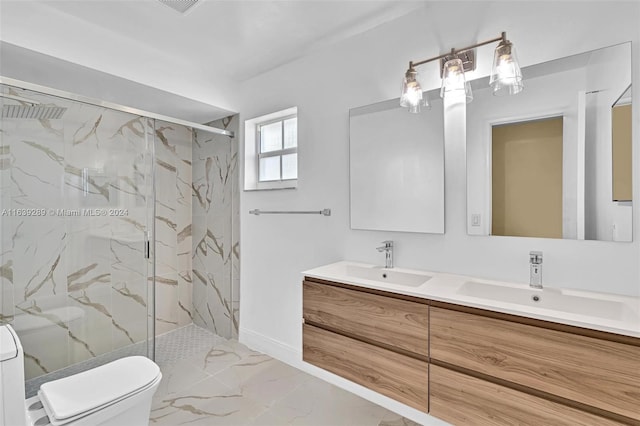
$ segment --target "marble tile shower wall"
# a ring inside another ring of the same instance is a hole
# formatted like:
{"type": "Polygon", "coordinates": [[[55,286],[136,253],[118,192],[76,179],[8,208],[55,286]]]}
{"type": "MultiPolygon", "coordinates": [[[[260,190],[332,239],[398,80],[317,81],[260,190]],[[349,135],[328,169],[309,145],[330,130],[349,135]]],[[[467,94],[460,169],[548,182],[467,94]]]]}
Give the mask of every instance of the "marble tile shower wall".
{"type": "Polygon", "coordinates": [[[144,260],[144,231],[149,220],[147,207],[150,191],[151,163],[146,141],[151,141],[153,123],[145,118],[102,108],[16,90],[14,95],[26,97],[44,105],[56,104],[67,108],[63,119],[2,119],[0,137],[1,235],[0,283],[2,288],[1,319],[11,321],[20,337],[25,351],[26,378],[32,378],[143,340],[147,337],[147,264],[144,260]]]}
{"type": "MultiPolygon", "coordinates": [[[[238,147],[236,139],[225,136],[196,131],[193,146],[193,201],[192,205],[193,219],[193,243],[192,247],[193,265],[193,322],[225,338],[237,338],[239,322],[239,225],[238,147]]],[[[209,124],[217,127],[238,132],[238,116],[234,115],[209,124]]]]}
{"type": "Polygon", "coordinates": [[[156,220],[155,224],[156,240],[155,244],[156,258],[156,335],[162,334],[177,328],[189,324],[193,321],[192,290],[192,201],[191,192],[192,170],[192,141],[194,137],[192,129],[184,126],[159,121],[155,123],[156,189],[156,220]]]}

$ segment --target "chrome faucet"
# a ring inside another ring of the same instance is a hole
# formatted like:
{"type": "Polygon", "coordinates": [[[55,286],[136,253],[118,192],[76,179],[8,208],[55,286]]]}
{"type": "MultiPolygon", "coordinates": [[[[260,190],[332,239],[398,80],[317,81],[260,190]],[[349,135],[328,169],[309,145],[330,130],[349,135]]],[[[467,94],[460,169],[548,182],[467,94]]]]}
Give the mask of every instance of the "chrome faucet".
{"type": "Polygon", "coordinates": [[[389,240],[382,242],[383,246],[375,248],[380,252],[385,252],[385,268],[390,269],[388,268],[393,268],[393,241],[389,240]]]}
{"type": "Polygon", "coordinates": [[[539,251],[531,251],[529,255],[530,255],[530,288],[541,289],[543,288],[542,281],[542,269],[543,253],[539,251]]]}

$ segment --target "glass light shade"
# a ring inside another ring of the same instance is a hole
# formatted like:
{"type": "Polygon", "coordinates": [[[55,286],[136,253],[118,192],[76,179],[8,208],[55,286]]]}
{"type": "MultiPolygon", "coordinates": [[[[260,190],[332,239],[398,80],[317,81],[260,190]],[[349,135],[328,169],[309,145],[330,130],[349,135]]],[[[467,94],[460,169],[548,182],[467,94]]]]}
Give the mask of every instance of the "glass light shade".
{"type": "Polygon", "coordinates": [[[522,91],[524,87],[522,80],[522,76],[515,49],[509,41],[499,43],[495,50],[490,83],[493,89],[493,94],[497,96],[509,95],[513,95],[522,91]]]}
{"type": "Polygon", "coordinates": [[[423,98],[423,95],[421,87],[417,79],[417,72],[411,67],[406,73],[402,83],[402,91],[400,99],[400,106],[408,108],[409,112],[414,113],[419,113],[422,105],[428,107],[430,106],[426,97],[423,98]]]}
{"type": "Polygon", "coordinates": [[[458,58],[450,59],[444,64],[443,73],[442,85],[440,94],[443,99],[446,96],[464,96],[465,102],[468,103],[473,100],[473,96],[470,84],[466,80],[464,72],[462,60],[458,58]]]}
{"type": "Polygon", "coordinates": [[[416,103],[418,104],[408,106],[408,110],[411,114],[412,113],[416,114],[421,112],[421,107],[420,103],[416,103]]]}

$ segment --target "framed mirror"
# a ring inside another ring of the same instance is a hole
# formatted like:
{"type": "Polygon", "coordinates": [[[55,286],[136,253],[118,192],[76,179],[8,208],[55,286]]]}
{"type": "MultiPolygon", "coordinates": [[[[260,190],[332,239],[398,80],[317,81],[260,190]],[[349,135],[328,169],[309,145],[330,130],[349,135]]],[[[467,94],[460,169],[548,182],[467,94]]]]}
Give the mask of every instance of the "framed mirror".
{"type": "Polygon", "coordinates": [[[409,113],[406,109],[399,106],[398,98],[350,110],[350,221],[352,229],[395,231],[444,234],[444,147],[443,106],[437,90],[425,93],[431,101],[431,108],[416,114],[409,113]]]}
{"type": "Polygon", "coordinates": [[[467,105],[467,230],[469,235],[489,235],[615,241],[632,241],[631,68],[631,42],[617,45],[528,67],[522,69],[526,89],[516,96],[494,97],[485,79],[472,81],[474,101],[467,105]]]}

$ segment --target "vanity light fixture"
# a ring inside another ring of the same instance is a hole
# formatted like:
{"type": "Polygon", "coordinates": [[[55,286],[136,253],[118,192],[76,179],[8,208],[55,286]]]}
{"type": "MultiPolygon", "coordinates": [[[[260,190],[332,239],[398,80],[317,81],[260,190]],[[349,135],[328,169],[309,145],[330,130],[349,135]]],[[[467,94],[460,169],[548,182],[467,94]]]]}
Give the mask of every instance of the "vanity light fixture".
{"type": "Polygon", "coordinates": [[[513,44],[506,37],[506,32],[502,32],[499,37],[460,49],[453,48],[450,52],[431,58],[419,61],[410,61],[408,69],[403,80],[402,93],[400,100],[400,105],[408,108],[410,112],[416,113],[420,111],[421,106],[429,106],[427,98],[423,97],[422,90],[418,81],[416,67],[439,59],[442,80],[441,97],[448,93],[459,94],[464,90],[466,103],[470,102],[473,98],[470,85],[466,80],[464,72],[475,70],[475,48],[495,42],[500,42],[495,50],[490,82],[494,95],[517,94],[523,90],[522,76],[513,44]]]}
{"type": "Polygon", "coordinates": [[[418,74],[414,67],[410,67],[405,74],[402,85],[402,95],[400,99],[400,106],[408,108],[409,112],[414,113],[419,113],[421,109],[421,106],[430,107],[427,97],[423,97],[422,90],[417,78],[418,74]]]}
{"type": "Polygon", "coordinates": [[[471,102],[473,98],[473,95],[471,90],[470,83],[466,80],[464,72],[463,63],[461,59],[456,57],[452,59],[447,60],[444,64],[442,72],[442,79],[441,96],[443,99],[447,92],[452,92],[459,96],[464,96],[467,103],[471,102]]]}
{"type": "Polygon", "coordinates": [[[493,94],[499,96],[517,94],[523,90],[522,76],[515,49],[510,41],[506,40],[506,33],[503,32],[501,41],[495,50],[490,81],[493,90],[493,94]]]}

